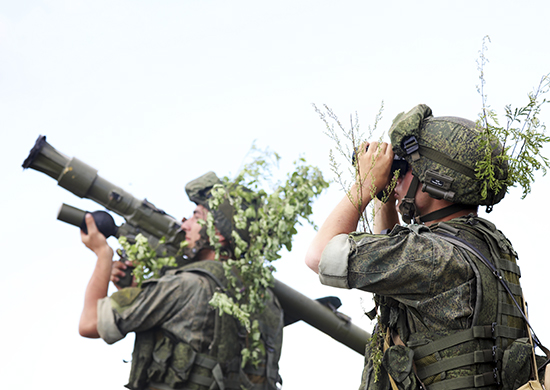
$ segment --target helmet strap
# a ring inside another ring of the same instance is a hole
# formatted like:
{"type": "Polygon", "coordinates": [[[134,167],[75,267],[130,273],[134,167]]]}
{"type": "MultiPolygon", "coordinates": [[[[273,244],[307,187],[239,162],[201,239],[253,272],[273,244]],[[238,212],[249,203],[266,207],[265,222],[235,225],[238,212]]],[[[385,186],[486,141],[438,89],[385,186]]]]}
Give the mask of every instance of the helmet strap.
{"type": "Polygon", "coordinates": [[[446,217],[459,211],[471,208],[471,206],[455,203],[441,209],[432,212],[422,216],[417,216],[418,211],[415,202],[415,195],[421,181],[414,175],[407,193],[399,206],[403,221],[407,224],[411,224],[413,220],[417,223],[421,223],[428,222],[446,217]]]}
{"type": "Polygon", "coordinates": [[[413,178],[409,186],[407,193],[404,198],[399,205],[399,209],[401,213],[403,221],[407,224],[410,224],[415,217],[417,211],[415,203],[415,195],[417,191],[420,182],[418,178],[413,175],[413,178]]]}
{"type": "Polygon", "coordinates": [[[465,205],[456,203],[458,204],[452,204],[448,206],[438,210],[434,211],[423,216],[417,217],[416,220],[417,223],[421,223],[428,222],[446,217],[460,211],[467,209],[471,209],[472,206],[465,205]]]}

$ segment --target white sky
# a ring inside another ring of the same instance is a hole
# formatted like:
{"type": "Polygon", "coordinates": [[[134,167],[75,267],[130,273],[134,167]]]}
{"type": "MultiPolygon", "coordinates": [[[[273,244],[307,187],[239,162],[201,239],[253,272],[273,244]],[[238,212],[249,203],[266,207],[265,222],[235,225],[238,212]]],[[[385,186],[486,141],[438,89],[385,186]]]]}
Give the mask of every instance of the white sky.
{"type": "MultiPolygon", "coordinates": [[[[0,130],[3,137],[0,154],[4,175],[1,186],[3,269],[0,278],[1,314],[0,370],[3,388],[37,388],[45,385],[63,389],[121,389],[128,377],[133,340],[131,336],[113,346],[79,337],[77,327],[85,288],[96,257],[81,244],[78,229],[55,220],[61,202],[90,210],[101,209],[95,203],[77,198],[42,173],[22,170],[21,165],[39,134],[46,135],[49,143],[67,156],[75,156],[99,170],[100,175],[140,198],[146,198],[179,219],[190,214],[193,207],[184,193],[184,184],[211,169],[221,176],[235,174],[253,141],[282,155],[282,173],[300,156],[321,167],[328,178],[333,178],[328,165],[328,150],[335,145],[323,134],[323,125],[310,104],[328,104],[344,121],[357,110],[364,130],[371,124],[382,100],[386,106],[380,128],[386,131],[395,115],[420,103],[429,104],[436,116],[451,115],[475,119],[480,109],[476,63],[483,36],[491,36],[486,72],[490,105],[502,114],[504,104],[526,104],[526,95],[550,69],[548,17],[550,10],[548,1],[418,1],[178,1],[0,1],[0,130]]],[[[550,189],[550,178],[538,176],[532,192],[523,202],[515,190],[489,216],[510,239],[519,253],[524,291],[530,304],[532,323],[543,342],[550,345],[545,287],[549,271],[544,193],[550,189]]],[[[285,389],[322,388],[358,388],[363,358],[303,323],[286,328],[281,368],[285,389]]],[[[370,294],[324,288],[302,262],[313,233],[312,228],[302,228],[295,240],[293,250],[276,263],[278,278],[311,298],[337,294],[344,303],[340,311],[352,316],[354,323],[370,332],[371,324],[362,314],[362,304],[367,311],[372,306],[370,294]]],[[[342,195],[335,185],[315,203],[315,221],[319,225],[342,195]]],[[[550,115],[547,107],[541,118],[548,123],[550,115]]]]}

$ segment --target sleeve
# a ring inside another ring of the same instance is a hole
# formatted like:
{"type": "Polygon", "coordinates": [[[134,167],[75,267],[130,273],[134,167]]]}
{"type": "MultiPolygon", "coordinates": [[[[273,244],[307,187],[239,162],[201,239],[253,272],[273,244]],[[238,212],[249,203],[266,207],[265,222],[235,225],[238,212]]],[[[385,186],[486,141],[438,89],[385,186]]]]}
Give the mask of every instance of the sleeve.
{"type": "Polygon", "coordinates": [[[330,286],[349,289],[350,287],[348,283],[348,258],[350,250],[350,243],[347,234],[340,234],[331,239],[323,251],[319,265],[319,276],[321,283],[330,286]]]}
{"type": "Polygon", "coordinates": [[[468,259],[464,257],[459,249],[435,235],[421,225],[394,230],[388,235],[374,235],[362,233],[335,236],[329,243],[322,254],[319,268],[321,281],[332,286],[359,289],[384,296],[390,297],[414,307],[421,316],[424,324],[435,329],[462,329],[469,326],[475,295],[475,276],[468,259]]]}
{"type": "Polygon", "coordinates": [[[342,234],[334,237],[323,251],[319,268],[320,279],[323,284],[343,288],[354,288],[385,295],[393,295],[427,293],[430,289],[431,277],[434,266],[433,248],[430,240],[408,230],[401,229],[389,235],[376,235],[361,233],[342,234]]]}
{"type": "Polygon", "coordinates": [[[110,298],[106,297],[98,301],[97,309],[98,311],[98,320],[97,329],[100,336],[107,344],[112,344],[124,338],[124,335],[121,333],[116,325],[114,313],[111,304],[110,298]]]}
{"type": "Polygon", "coordinates": [[[179,274],[166,276],[158,280],[146,284],[142,289],[134,288],[125,288],[98,302],[98,331],[101,337],[108,343],[113,343],[123,338],[127,333],[144,331],[157,326],[177,335],[186,326],[200,326],[190,322],[195,321],[197,312],[212,310],[207,306],[212,294],[208,281],[202,276],[195,274],[184,272],[179,274]]]}

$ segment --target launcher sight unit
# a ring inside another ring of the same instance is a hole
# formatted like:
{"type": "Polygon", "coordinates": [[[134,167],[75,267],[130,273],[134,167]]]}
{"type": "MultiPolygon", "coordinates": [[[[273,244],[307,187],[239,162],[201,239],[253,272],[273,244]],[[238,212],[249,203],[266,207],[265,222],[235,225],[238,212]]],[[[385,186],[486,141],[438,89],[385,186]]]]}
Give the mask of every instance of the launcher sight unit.
{"type": "MultiPolygon", "coordinates": [[[[176,255],[185,236],[185,232],[180,229],[180,222],[146,200],[137,199],[127,192],[99,176],[96,170],[75,157],[70,158],[59,152],[46,142],[46,136],[39,136],[34,146],[22,165],[24,169],[31,168],[48,175],[56,180],[60,186],[82,198],[88,198],[123,217],[126,222],[117,227],[111,215],[104,211],[91,212],[100,231],[106,236],[126,236],[130,242],[139,232],[147,237],[152,246],[157,248],[157,252],[172,256],[176,255]],[[166,243],[157,245],[163,236],[166,243]]],[[[282,306],[285,314],[285,326],[301,320],[323,332],[362,355],[365,351],[365,346],[371,335],[352,323],[350,318],[336,310],[342,304],[338,297],[327,297],[313,300],[276,279],[272,289],[282,306]]],[[[58,212],[58,219],[86,230],[84,219],[85,211],[63,204],[58,212]]]]}

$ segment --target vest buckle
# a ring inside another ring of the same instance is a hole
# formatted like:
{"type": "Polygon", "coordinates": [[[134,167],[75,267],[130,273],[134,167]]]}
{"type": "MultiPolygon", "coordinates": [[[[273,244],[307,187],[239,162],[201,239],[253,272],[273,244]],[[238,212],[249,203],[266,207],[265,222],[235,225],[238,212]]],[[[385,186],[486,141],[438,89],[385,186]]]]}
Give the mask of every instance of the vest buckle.
{"type": "Polygon", "coordinates": [[[499,385],[501,384],[499,372],[498,368],[495,367],[493,370],[493,377],[495,381],[496,384],[499,385]]]}
{"type": "Polygon", "coordinates": [[[497,352],[498,348],[496,345],[492,347],[492,353],[493,363],[497,364],[498,362],[498,357],[497,352]]]}

